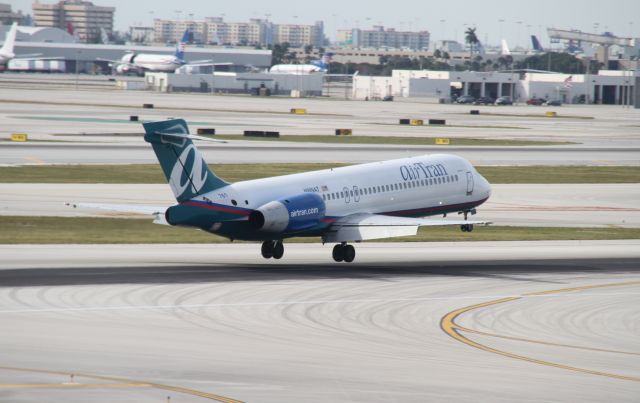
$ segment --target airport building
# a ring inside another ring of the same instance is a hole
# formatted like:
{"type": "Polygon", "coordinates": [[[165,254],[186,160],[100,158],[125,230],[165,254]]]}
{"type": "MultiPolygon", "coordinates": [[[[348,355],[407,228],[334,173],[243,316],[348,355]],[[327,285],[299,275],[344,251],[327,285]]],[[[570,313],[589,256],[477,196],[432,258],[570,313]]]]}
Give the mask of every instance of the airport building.
{"type": "Polygon", "coordinates": [[[270,95],[305,96],[322,96],[323,80],[323,74],[296,75],[292,74],[249,73],[216,72],[212,74],[186,74],[164,73],[146,73],[145,78],[145,88],[151,90],[161,92],[192,92],[215,93],[230,93],[259,95],[262,89],[270,95]]]}
{"type": "Polygon", "coordinates": [[[394,70],[391,76],[354,76],[352,97],[356,99],[380,99],[389,95],[396,97],[415,97],[429,99],[435,102],[449,102],[454,96],[469,95],[477,98],[483,96],[494,98],[508,95],[515,102],[523,103],[530,98],[543,98],[551,100],[558,100],[564,103],[584,103],[630,105],[635,103],[636,84],[640,75],[633,71],[612,71],[604,70],[594,75],[527,72],[515,73],[487,72],[476,72],[394,70]]]}
{"type": "Polygon", "coordinates": [[[113,19],[115,7],[108,7],[96,6],[91,2],[79,0],[62,0],[55,4],[45,4],[37,2],[33,4],[33,21],[35,26],[42,27],[53,27],[65,30],[72,29],[79,42],[88,43],[97,43],[101,41],[102,29],[110,36],[113,30],[113,19]]]}

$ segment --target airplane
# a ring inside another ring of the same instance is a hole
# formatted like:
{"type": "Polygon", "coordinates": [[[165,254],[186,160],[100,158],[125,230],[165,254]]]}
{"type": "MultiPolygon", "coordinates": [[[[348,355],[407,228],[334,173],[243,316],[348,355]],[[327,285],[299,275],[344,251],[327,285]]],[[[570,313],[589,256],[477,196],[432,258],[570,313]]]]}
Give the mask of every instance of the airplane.
{"type": "Polygon", "coordinates": [[[284,253],[283,240],[292,237],[321,237],[322,243],[335,243],[331,257],[337,262],[353,262],[356,250],[350,243],[366,240],[414,235],[421,226],[457,225],[465,232],[470,232],[476,224],[491,224],[486,221],[473,221],[466,219],[491,196],[491,185],[469,162],[458,156],[444,154],[426,155],[239,182],[231,184],[218,177],[207,165],[192,140],[220,141],[188,133],[187,123],[181,118],[162,121],[142,123],[145,131],[144,140],[151,144],[177,202],[174,206],[139,206],[91,203],[70,204],[74,207],[94,208],[125,212],[145,213],[155,216],[154,223],[196,228],[234,240],[262,241],[261,253],[264,258],[281,259],[284,253]],[[451,213],[463,214],[464,220],[422,218],[428,216],[445,215],[451,213]]]}
{"type": "Polygon", "coordinates": [[[61,57],[50,57],[42,58],[40,54],[27,54],[15,55],[14,50],[18,26],[17,22],[14,22],[11,26],[5,37],[4,43],[0,49],[0,71],[5,68],[11,59],[30,60],[55,60],[64,59],[61,57]]]}
{"type": "Polygon", "coordinates": [[[312,61],[308,64],[280,64],[272,66],[269,70],[269,73],[282,74],[295,74],[302,75],[316,73],[326,73],[330,64],[332,55],[331,53],[325,53],[321,59],[312,61]]]}
{"type": "Polygon", "coordinates": [[[213,63],[209,60],[196,61],[189,63],[184,60],[184,51],[189,38],[189,30],[186,30],[181,40],[177,45],[174,55],[165,55],[141,53],[130,52],[126,54],[119,60],[98,59],[98,60],[111,62],[115,66],[116,74],[125,74],[134,73],[142,76],[146,71],[159,72],[173,72],[179,67],[186,65],[197,65],[201,66],[208,65],[227,65],[231,63],[213,63]]]}

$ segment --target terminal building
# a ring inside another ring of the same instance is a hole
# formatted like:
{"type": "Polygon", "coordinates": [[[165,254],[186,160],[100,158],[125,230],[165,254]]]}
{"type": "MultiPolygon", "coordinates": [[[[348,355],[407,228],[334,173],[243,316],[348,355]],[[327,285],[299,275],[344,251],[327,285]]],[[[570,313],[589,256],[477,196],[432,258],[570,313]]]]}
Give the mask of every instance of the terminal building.
{"type": "Polygon", "coordinates": [[[480,72],[393,70],[392,76],[354,76],[352,95],[354,99],[381,99],[386,96],[423,98],[438,102],[448,102],[453,98],[463,95],[470,95],[476,97],[487,96],[495,99],[501,96],[509,96],[516,102],[524,103],[529,98],[543,98],[551,100],[558,100],[564,103],[583,103],[633,105],[637,97],[636,92],[640,75],[637,71],[613,71],[603,70],[594,75],[529,72],[480,72]]]}

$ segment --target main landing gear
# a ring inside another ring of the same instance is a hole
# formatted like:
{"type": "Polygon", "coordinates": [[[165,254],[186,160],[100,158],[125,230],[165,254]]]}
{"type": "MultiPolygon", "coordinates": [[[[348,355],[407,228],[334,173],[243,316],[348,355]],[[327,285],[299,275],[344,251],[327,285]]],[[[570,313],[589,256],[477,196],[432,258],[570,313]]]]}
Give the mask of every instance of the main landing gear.
{"type": "Polygon", "coordinates": [[[272,258],[277,259],[281,259],[284,253],[284,248],[283,244],[281,240],[277,240],[275,241],[264,241],[262,245],[261,250],[262,256],[266,259],[272,258]]]}
{"type": "Polygon", "coordinates": [[[354,247],[343,242],[334,246],[332,255],[334,260],[337,262],[341,262],[343,261],[349,263],[353,261],[355,257],[355,251],[354,247]]]}

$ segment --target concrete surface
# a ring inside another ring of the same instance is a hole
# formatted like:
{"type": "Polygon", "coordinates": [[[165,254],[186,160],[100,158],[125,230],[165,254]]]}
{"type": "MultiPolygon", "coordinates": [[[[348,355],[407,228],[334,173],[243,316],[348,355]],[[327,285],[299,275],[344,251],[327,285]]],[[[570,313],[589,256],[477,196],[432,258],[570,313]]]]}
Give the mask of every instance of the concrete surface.
{"type": "Polygon", "coordinates": [[[515,242],[403,244],[360,244],[355,264],[334,264],[330,259],[330,245],[288,245],[284,260],[276,262],[259,259],[258,245],[134,245],[0,246],[0,308],[2,365],[0,369],[0,402],[167,402],[232,401],[267,402],[409,402],[442,401],[533,402],[606,401],[635,402],[640,394],[640,349],[638,325],[640,241],[599,241],[595,242],[515,242]]]}

